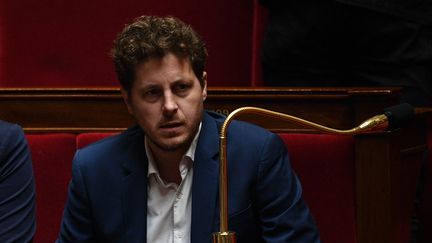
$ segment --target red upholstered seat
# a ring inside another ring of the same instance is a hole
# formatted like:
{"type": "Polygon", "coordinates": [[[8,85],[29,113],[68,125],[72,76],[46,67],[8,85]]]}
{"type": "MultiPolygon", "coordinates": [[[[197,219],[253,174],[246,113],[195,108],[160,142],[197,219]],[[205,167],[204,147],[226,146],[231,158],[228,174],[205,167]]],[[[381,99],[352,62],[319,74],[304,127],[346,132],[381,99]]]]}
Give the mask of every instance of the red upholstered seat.
{"type": "Polygon", "coordinates": [[[354,142],[353,137],[349,136],[306,134],[280,134],[287,145],[290,154],[292,165],[301,181],[303,189],[304,197],[307,202],[318,225],[320,232],[322,243],[328,243],[340,242],[347,243],[356,243],[355,205],[354,162],[354,142]]]}
{"type": "Polygon", "coordinates": [[[36,243],[54,242],[59,231],[61,218],[67,194],[67,189],[68,183],[71,177],[71,163],[76,147],[75,135],[71,134],[32,134],[26,135],[32,154],[33,165],[36,184],[37,231],[34,241],[36,243]]]}
{"type": "Polygon", "coordinates": [[[99,140],[113,134],[114,133],[86,133],[77,135],[71,134],[54,134],[30,134],[26,135],[31,150],[36,183],[37,215],[37,230],[34,242],[37,243],[54,242],[59,231],[64,205],[66,201],[68,184],[71,177],[71,163],[75,152],[77,148],[81,148],[91,143],[99,140]]]}
{"type": "Polygon", "coordinates": [[[84,147],[90,144],[107,137],[115,134],[117,133],[83,133],[76,136],[78,137],[76,139],[77,149],[79,149],[84,147]]]}

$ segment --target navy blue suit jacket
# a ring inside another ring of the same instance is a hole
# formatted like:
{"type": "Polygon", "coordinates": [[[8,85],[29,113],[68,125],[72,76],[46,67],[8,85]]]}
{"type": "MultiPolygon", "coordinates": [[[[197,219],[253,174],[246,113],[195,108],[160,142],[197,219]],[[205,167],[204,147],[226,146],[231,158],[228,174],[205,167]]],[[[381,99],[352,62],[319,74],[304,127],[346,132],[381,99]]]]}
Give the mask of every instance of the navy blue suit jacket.
{"type": "MultiPolygon", "coordinates": [[[[64,213],[58,242],[146,242],[147,192],[147,171],[148,163],[144,147],[144,132],[136,126],[119,135],[105,139],[78,151],[73,162],[73,177],[70,184],[67,204],[64,213]]],[[[237,233],[237,242],[281,242],[306,243],[319,242],[318,232],[308,209],[301,196],[301,187],[297,178],[290,167],[288,155],[283,142],[278,136],[258,127],[242,122],[233,122],[228,129],[228,142],[229,209],[229,228],[237,233]]],[[[219,129],[225,118],[219,114],[205,112],[193,166],[191,243],[210,243],[213,232],[219,231],[218,182],[219,156],[219,129]]]]}
{"type": "Polygon", "coordinates": [[[36,227],[35,218],[35,188],[32,165],[31,154],[23,131],[20,126],[2,121],[0,121],[0,242],[4,243],[13,242],[30,242],[34,236],[36,227]]]}

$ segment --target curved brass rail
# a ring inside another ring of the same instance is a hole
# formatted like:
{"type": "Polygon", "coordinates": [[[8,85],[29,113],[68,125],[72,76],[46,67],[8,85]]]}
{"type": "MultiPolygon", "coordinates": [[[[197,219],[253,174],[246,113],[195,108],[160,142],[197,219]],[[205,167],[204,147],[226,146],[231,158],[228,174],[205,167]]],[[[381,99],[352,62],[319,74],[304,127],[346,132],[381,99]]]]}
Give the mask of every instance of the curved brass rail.
{"type": "Polygon", "coordinates": [[[226,137],[229,124],[237,117],[243,114],[256,114],[290,121],[303,126],[314,129],[321,132],[332,134],[352,135],[377,131],[384,131],[388,126],[388,121],[386,115],[377,115],[363,122],[357,127],[347,130],[340,130],[327,127],[296,117],[282,113],[255,107],[243,107],[235,110],[228,115],[222,126],[220,134],[220,160],[219,185],[220,207],[220,231],[213,234],[213,243],[236,243],[235,232],[228,231],[228,211],[227,207],[228,203],[227,192],[227,155],[226,151],[227,145],[226,137]]]}

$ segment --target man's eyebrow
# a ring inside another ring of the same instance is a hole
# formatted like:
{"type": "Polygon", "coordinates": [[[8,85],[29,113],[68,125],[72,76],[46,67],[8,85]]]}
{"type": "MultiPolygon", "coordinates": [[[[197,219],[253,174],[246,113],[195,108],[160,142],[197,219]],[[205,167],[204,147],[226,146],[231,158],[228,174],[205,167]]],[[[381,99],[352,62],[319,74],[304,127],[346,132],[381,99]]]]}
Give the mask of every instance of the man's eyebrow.
{"type": "Polygon", "coordinates": [[[186,83],[193,83],[193,79],[187,78],[179,78],[177,79],[170,84],[186,83]]]}
{"type": "Polygon", "coordinates": [[[160,86],[155,84],[147,84],[149,85],[145,85],[137,88],[138,91],[140,92],[144,92],[151,89],[156,89],[160,88],[160,86]]]}

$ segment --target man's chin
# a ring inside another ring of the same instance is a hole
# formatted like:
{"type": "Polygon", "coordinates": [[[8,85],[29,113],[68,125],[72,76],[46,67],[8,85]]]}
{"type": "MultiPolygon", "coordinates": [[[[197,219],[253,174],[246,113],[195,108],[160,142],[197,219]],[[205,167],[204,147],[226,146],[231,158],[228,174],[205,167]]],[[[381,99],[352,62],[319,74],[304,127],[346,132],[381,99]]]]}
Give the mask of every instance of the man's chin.
{"type": "Polygon", "coordinates": [[[161,148],[159,149],[169,152],[173,152],[178,150],[182,148],[183,148],[182,144],[163,144],[157,147],[161,148]]]}
{"type": "Polygon", "coordinates": [[[188,140],[190,139],[183,139],[178,138],[174,139],[168,139],[168,141],[161,141],[155,144],[160,148],[158,149],[169,152],[175,152],[173,151],[181,150],[189,148],[191,141],[188,140]]]}

